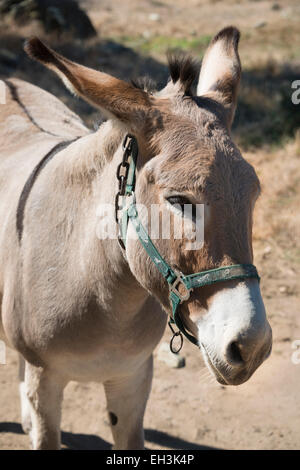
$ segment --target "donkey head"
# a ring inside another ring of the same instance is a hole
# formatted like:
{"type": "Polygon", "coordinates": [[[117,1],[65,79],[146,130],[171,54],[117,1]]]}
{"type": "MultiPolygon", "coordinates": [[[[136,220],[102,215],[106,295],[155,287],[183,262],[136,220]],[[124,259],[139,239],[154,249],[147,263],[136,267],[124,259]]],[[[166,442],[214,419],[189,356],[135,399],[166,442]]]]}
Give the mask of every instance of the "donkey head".
{"type": "MultiPolygon", "coordinates": [[[[252,166],[244,160],[229,136],[234,115],[241,72],[238,50],[239,33],[234,27],[228,27],[219,32],[212,41],[204,57],[196,95],[192,94],[191,87],[196,75],[195,64],[188,58],[173,58],[170,62],[171,79],[163,90],[153,93],[105,74],[82,66],[68,60],[47,47],[36,38],[30,40],[25,47],[29,55],[39,60],[58,74],[72,91],[98,107],[109,117],[118,122],[125,132],[132,132],[138,140],[140,165],[137,177],[136,200],[148,208],[154,204],[160,204],[161,218],[171,214],[174,227],[181,225],[185,217],[189,217],[191,228],[195,222],[194,215],[196,205],[201,204],[204,209],[204,241],[199,249],[188,249],[190,242],[186,234],[178,240],[172,231],[168,240],[161,237],[154,241],[159,251],[171,266],[186,274],[241,263],[252,263],[252,215],[255,202],[260,190],[259,181],[252,166]],[[190,215],[184,211],[184,204],[190,204],[193,209],[190,215]]],[[[219,382],[225,384],[239,384],[247,380],[271,351],[271,329],[267,320],[258,281],[253,278],[246,281],[232,280],[195,290],[188,301],[182,305],[181,314],[186,327],[198,338],[204,358],[209,368],[219,382]]],[[[166,311],[170,312],[169,292],[166,283],[138,241],[131,236],[133,229],[129,227],[126,254],[130,268],[137,279],[147,290],[158,298],[166,311]]]]}

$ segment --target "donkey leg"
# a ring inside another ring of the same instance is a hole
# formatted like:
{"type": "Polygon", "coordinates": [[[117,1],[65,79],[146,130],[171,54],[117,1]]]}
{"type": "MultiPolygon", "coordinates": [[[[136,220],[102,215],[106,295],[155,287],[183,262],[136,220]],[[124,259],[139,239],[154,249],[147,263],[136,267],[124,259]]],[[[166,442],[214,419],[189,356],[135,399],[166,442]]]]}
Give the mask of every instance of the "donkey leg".
{"type": "Polygon", "coordinates": [[[27,398],[30,404],[32,426],[30,433],[31,442],[33,450],[55,450],[60,449],[61,441],[60,425],[61,417],[61,406],[63,395],[63,390],[67,381],[54,372],[39,367],[35,367],[26,362],[25,375],[25,385],[27,398]]]}
{"type": "Polygon", "coordinates": [[[21,354],[19,354],[19,392],[20,396],[21,414],[21,421],[23,430],[26,434],[30,433],[32,427],[31,416],[31,409],[29,400],[27,396],[26,390],[25,379],[25,360],[21,354]]]}
{"type": "Polygon", "coordinates": [[[129,376],[123,377],[104,383],[107,402],[107,407],[111,425],[112,432],[115,444],[114,450],[123,450],[144,449],[144,440],[143,419],[146,405],[151,387],[153,371],[153,360],[151,356],[135,373],[129,376]]]}

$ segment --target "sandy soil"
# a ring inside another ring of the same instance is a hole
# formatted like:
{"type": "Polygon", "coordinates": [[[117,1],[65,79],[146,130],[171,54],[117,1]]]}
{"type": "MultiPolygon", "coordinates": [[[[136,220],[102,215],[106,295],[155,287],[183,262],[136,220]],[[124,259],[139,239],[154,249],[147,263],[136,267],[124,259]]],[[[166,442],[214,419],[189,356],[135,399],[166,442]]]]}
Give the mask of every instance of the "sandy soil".
{"type": "MultiPolygon", "coordinates": [[[[300,365],[292,362],[293,340],[300,340],[300,294],[297,274],[300,265],[299,234],[300,173],[299,142],[290,142],[280,149],[265,148],[243,154],[254,165],[260,177],[263,191],[256,210],[254,237],[255,262],[262,277],[262,291],[274,336],[273,353],[246,384],[236,387],[222,387],[209,376],[197,349],[186,341],[182,352],[186,359],[186,368],[172,369],[156,359],[153,386],[145,417],[146,447],[152,449],[200,449],[207,448],[230,449],[300,449],[300,365]]],[[[292,36],[299,27],[299,2],[237,1],[220,2],[168,0],[162,1],[101,1],[101,10],[96,0],[87,0],[82,2],[89,11],[91,18],[103,37],[119,37],[125,34],[134,36],[147,31],[154,35],[163,33],[180,37],[192,37],[197,34],[212,34],[229,22],[237,24],[246,36],[245,43],[254,44],[255,49],[241,45],[241,57],[250,65],[252,60],[263,61],[272,56],[282,61],[294,46],[284,39],[288,29],[292,36]],[[266,25],[258,26],[265,20],[266,25]],[[252,37],[254,29],[258,32],[252,37]],[[160,15],[150,17],[154,13],[160,15]]],[[[102,387],[96,384],[69,383],[65,391],[62,425],[63,447],[74,449],[109,449],[112,442],[102,387]]],[[[0,365],[0,449],[28,449],[30,439],[21,431],[17,379],[17,355],[12,351],[7,351],[7,365],[0,365]]],[[[162,341],[169,341],[170,335],[167,330],[162,341]]]]}

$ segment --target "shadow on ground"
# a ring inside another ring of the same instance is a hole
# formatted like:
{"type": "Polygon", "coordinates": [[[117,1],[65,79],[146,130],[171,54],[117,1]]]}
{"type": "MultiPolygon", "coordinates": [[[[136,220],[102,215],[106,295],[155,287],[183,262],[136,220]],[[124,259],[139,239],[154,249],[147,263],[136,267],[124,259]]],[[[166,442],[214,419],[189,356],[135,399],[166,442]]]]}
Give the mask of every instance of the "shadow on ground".
{"type": "MultiPolygon", "coordinates": [[[[95,435],[79,434],[62,431],[62,445],[65,449],[72,450],[111,450],[112,444],[95,435]]],[[[218,450],[211,447],[203,446],[196,444],[157,430],[149,429],[145,429],[145,438],[147,442],[156,444],[163,448],[179,450],[218,450]]],[[[0,422],[0,433],[24,434],[21,426],[19,423],[11,422],[0,422]]]]}

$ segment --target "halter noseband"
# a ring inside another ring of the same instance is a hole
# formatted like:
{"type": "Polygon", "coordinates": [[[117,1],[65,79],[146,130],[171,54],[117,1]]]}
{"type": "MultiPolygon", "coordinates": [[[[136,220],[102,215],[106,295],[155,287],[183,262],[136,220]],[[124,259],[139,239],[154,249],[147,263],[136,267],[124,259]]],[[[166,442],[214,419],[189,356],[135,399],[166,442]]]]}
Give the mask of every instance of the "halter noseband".
{"type": "Polygon", "coordinates": [[[172,352],[179,352],[183,343],[182,333],[190,341],[194,344],[199,346],[198,340],[187,331],[180,316],[180,312],[179,305],[189,299],[192,290],[203,286],[215,284],[224,281],[253,278],[260,279],[255,266],[251,264],[237,264],[186,275],[171,267],[161,255],[153,243],[146,230],[139,218],[134,196],[136,165],[138,153],[138,147],[137,142],[134,136],[127,134],[123,143],[123,158],[117,169],[117,177],[119,181],[119,190],[116,196],[115,205],[115,218],[119,228],[119,242],[123,249],[125,249],[128,224],[130,220],[138,236],[140,242],[150,258],[160,272],[166,280],[169,286],[169,296],[172,308],[172,316],[170,317],[169,324],[173,334],[170,344],[170,348],[172,352]],[[128,207],[119,206],[119,197],[132,197],[132,200],[128,207]],[[174,349],[173,343],[176,336],[180,336],[180,347],[176,350],[174,349]],[[118,211],[122,209],[122,213],[121,224],[118,218],[118,211]],[[178,331],[174,331],[172,324],[177,325],[178,331]],[[183,292],[178,290],[180,285],[183,292]]]}

